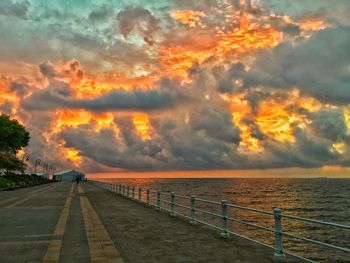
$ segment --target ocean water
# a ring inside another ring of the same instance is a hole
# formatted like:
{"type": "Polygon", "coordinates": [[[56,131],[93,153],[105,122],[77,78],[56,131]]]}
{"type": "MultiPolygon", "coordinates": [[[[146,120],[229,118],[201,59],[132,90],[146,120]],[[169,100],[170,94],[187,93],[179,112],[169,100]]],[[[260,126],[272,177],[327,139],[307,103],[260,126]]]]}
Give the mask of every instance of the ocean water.
{"type": "MultiPolygon", "coordinates": [[[[131,186],[171,192],[181,195],[195,195],[199,198],[216,201],[226,200],[230,203],[247,207],[270,211],[277,207],[285,214],[350,225],[350,179],[330,179],[326,178],[300,179],[267,178],[261,179],[243,179],[236,178],[232,179],[98,179],[104,181],[126,184],[131,186]]],[[[350,248],[350,230],[342,229],[283,218],[282,223],[283,231],[344,247],[350,248]]],[[[294,253],[319,262],[350,262],[350,253],[341,252],[284,236],[284,248],[294,253]]],[[[275,224],[272,216],[233,208],[229,208],[229,217],[238,219],[270,228],[275,224]]],[[[274,236],[272,232],[259,230],[234,222],[229,222],[229,227],[232,231],[273,245],[274,236]]],[[[197,202],[197,208],[204,209],[220,215],[220,206],[197,202]]],[[[211,223],[220,226],[221,222],[216,217],[197,212],[197,218],[211,223]]],[[[189,206],[189,200],[177,198],[178,203],[189,206]]],[[[189,215],[189,210],[178,208],[178,212],[189,215]]],[[[161,205],[170,208],[165,202],[161,205]]],[[[168,200],[170,196],[162,196],[168,200]]]]}

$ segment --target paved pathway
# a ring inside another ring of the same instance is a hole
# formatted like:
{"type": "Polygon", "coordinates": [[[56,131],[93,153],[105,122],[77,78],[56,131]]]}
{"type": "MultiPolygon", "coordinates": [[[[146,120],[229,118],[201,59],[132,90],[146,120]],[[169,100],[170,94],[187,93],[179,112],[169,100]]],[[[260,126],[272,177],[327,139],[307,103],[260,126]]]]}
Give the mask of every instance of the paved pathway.
{"type": "Polygon", "coordinates": [[[227,240],[220,239],[217,232],[198,225],[193,227],[185,221],[177,218],[172,218],[165,213],[159,212],[86,183],[81,183],[78,187],[72,183],[55,183],[11,191],[0,192],[0,263],[15,262],[64,262],[100,262],[131,263],[186,263],[205,262],[215,263],[272,262],[272,251],[238,238],[231,238],[227,240]]]}
{"type": "Polygon", "coordinates": [[[71,183],[55,183],[44,185],[12,191],[0,191],[0,263],[41,262],[49,263],[54,262],[107,262],[124,263],[108,234],[81,187],[71,183]]]}

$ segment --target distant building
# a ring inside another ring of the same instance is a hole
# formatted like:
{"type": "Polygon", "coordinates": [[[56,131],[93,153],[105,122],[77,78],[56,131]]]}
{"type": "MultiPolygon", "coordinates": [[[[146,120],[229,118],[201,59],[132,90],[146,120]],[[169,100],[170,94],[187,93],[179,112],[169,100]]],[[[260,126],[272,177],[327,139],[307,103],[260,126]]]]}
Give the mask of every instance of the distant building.
{"type": "Polygon", "coordinates": [[[59,172],[54,174],[54,178],[58,181],[70,182],[74,181],[78,178],[81,181],[85,180],[85,174],[81,172],[73,170],[68,170],[70,171],[65,171],[59,172]]]}

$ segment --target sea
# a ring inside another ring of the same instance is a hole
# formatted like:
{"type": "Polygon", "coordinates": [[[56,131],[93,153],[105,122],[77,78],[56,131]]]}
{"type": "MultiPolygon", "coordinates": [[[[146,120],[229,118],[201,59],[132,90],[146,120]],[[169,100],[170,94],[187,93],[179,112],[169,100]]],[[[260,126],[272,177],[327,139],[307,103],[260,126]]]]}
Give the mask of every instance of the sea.
{"type": "MultiPolygon", "coordinates": [[[[118,178],[99,178],[97,180],[128,185],[132,187],[159,190],[170,193],[174,192],[178,195],[189,196],[194,194],[197,198],[220,202],[225,199],[231,204],[272,212],[274,208],[281,208],[283,214],[331,222],[341,224],[350,225],[350,179],[318,178],[305,179],[301,178],[228,178],[222,179],[200,178],[165,178],[161,179],[149,178],[124,179],[118,178]]],[[[282,223],[283,231],[293,234],[343,247],[350,248],[350,230],[283,218],[282,223]]],[[[283,236],[284,249],[296,254],[318,262],[350,262],[350,253],[339,251],[293,238],[283,236]]],[[[273,216],[234,208],[228,208],[229,217],[273,229],[274,223],[273,216]]],[[[261,230],[235,222],[229,222],[229,227],[231,231],[268,244],[273,245],[274,233],[269,231],[261,230]]],[[[203,213],[196,212],[197,219],[211,223],[220,227],[222,222],[217,217],[203,213]]],[[[221,209],[219,205],[197,202],[196,207],[217,214],[221,214],[221,209]]],[[[177,197],[177,203],[189,206],[191,201],[177,197]]],[[[178,208],[177,212],[190,216],[190,211],[183,208],[178,208]]],[[[162,207],[169,208],[169,203],[163,202],[162,207]]],[[[171,198],[167,195],[163,195],[162,199],[167,200],[171,198]]],[[[155,193],[150,200],[155,204],[155,193]]]]}

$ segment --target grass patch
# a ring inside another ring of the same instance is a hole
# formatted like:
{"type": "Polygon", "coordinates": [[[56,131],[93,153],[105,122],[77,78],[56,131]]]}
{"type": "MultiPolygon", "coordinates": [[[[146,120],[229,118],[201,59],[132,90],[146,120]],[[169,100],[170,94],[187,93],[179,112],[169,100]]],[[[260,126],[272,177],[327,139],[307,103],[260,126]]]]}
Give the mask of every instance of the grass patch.
{"type": "Polygon", "coordinates": [[[2,187],[6,187],[7,185],[7,183],[11,183],[14,181],[5,178],[1,176],[0,177],[0,189],[2,187]]]}

